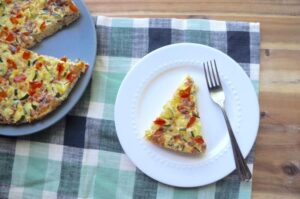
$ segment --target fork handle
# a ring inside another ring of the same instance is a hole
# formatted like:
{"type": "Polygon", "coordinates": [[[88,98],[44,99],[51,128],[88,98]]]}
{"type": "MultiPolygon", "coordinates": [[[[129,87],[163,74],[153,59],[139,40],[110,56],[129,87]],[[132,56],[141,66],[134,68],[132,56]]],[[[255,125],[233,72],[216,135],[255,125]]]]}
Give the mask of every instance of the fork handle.
{"type": "Polygon", "coordinates": [[[225,119],[226,124],[228,129],[229,135],[231,141],[233,152],[236,168],[238,172],[241,179],[245,181],[247,181],[251,179],[252,177],[252,175],[242,154],[239,147],[234,134],[231,126],[226,112],[224,108],[221,108],[223,114],[225,119]]]}

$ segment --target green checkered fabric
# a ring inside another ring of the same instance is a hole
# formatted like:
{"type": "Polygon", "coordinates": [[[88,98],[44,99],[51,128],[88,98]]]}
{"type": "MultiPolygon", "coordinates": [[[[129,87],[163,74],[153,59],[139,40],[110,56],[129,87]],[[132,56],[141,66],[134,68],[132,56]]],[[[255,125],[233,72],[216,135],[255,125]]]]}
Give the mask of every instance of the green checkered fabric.
{"type": "MultiPolygon", "coordinates": [[[[41,132],[30,136],[15,138],[0,137],[0,198],[25,199],[43,198],[48,199],[59,198],[66,199],[77,198],[124,199],[128,198],[187,199],[246,199],[251,198],[252,181],[248,182],[241,182],[235,172],[215,183],[202,187],[185,189],[168,186],[160,183],[147,176],[135,167],[123,151],[117,138],[114,121],[114,104],[119,87],[128,70],[145,55],[151,51],[168,44],[183,42],[191,42],[205,44],[223,51],[238,62],[251,79],[258,94],[259,72],[259,49],[260,41],[259,24],[255,23],[215,21],[214,20],[192,19],[185,20],[173,19],[135,19],[99,17],[95,17],[98,42],[97,59],[92,79],[83,97],[70,113],[62,120],[53,126],[41,132]]],[[[253,149],[247,158],[247,162],[252,171],[254,154],[253,149]]]]}

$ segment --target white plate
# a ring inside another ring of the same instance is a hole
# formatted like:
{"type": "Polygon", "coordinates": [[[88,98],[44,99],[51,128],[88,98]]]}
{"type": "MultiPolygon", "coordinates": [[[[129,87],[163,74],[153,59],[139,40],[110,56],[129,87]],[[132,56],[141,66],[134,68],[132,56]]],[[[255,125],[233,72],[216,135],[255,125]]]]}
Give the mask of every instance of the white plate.
{"type": "Polygon", "coordinates": [[[154,51],[142,58],[130,71],[125,78],[119,90],[115,106],[115,121],[118,137],[124,150],[135,165],[147,175],[165,184],[182,187],[192,187],[205,185],[216,181],[224,177],[234,170],[235,166],[227,129],[220,110],[210,99],[205,80],[202,63],[209,60],[216,59],[226,96],[226,108],[239,145],[244,156],[249,153],[254,143],[257,134],[259,123],[259,107],[256,93],[247,75],[235,61],[220,51],[204,45],[185,43],[163,47],[154,51]],[[152,121],[160,114],[162,107],[171,97],[177,87],[187,74],[192,76],[199,88],[198,97],[198,106],[203,127],[204,138],[207,143],[207,152],[202,156],[191,156],[181,155],[156,146],[144,139],[144,131],[150,127],[152,121]]]}

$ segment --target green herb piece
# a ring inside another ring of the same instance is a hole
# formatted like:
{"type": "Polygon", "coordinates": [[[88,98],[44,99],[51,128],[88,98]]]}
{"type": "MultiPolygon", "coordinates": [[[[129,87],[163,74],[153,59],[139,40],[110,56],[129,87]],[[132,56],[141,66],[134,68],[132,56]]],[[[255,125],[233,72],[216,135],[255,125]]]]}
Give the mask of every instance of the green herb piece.
{"type": "Polygon", "coordinates": [[[179,131],[186,131],[186,128],[180,128],[179,131]]]}
{"type": "Polygon", "coordinates": [[[195,137],[194,132],[192,130],[191,133],[192,137],[195,137]]]}
{"type": "Polygon", "coordinates": [[[33,67],[37,61],[37,59],[35,59],[32,63],[33,67]]]}
{"type": "Polygon", "coordinates": [[[38,73],[39,72],[35,71],[35,74],[33,78],[33,81],[37,79],[38,75],[38,73]]]}
{"type": "Polygon", "coordinates": [[[20,98],[20,100],[24,100],[28,98],[29,96],[30,95],[26,93],[23,97],[20,98]]]}
{"type": "Polygon", "coordinates": [[[56,93],[55,97],[58,98],[62,97],[61,96],[61,94],[60,93],[56,93]]]}
{"type": "Polygon", "coordinates": [[[32,103],[32,107],[35,111],[37,108],[37,106],[33,104],[32,103]]]}

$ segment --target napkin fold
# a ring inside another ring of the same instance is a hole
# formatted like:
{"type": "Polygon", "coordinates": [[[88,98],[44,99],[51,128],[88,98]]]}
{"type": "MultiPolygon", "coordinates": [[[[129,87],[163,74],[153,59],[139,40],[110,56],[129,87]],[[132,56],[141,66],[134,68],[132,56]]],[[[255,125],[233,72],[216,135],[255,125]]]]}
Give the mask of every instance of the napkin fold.
{"type": "MultiPolygon", "coordinates": [[[[146,19],[112,18],[100,16],[95,17],[98,45],[96,64],[91,82],[80,102],[73,109],[63,120],[43,132],[29,136],[16,139],[0,137],[0,198],[102,198],[122,198],[151,198],[166,199],[170,198],[183,199],[203,198],[208,199],[214,198],[243,199],[251,198],[252,181],[248,182],[241,182],[235,172],[215,183],[202,187],[186,189],[173,187],[159,183],[144,174],[132,164],[120,146],[116,133],[114,122],[114,104],[119,87],[128,70],[141,58],[148,53],[158,48],[172,43],[187,42],[199,43],[219,49],[237,61],[250,78],[258,95],[259,77],[259,62],[260,32],[258,23],[220,21],[203,19],[146,19]]],[[[254,150],[247,156],[247,163],[252,171],[253,166],[254,150]]]]}

